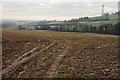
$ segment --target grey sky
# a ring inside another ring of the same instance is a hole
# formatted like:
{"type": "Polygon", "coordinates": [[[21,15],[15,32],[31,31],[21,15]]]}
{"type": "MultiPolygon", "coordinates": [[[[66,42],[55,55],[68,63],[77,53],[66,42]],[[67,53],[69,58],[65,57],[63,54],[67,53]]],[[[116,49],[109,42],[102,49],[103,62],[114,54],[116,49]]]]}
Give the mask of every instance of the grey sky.
{"type": "Polygon", "coordinates": [[[98,1],[92,0],[90,1],[86,0],[82,1],[84,0],[79,1],[81,0],[67,1],[54,0],[50,1],[52,0],[47,1],[39,0],[40,1],[36,0],[30,0],[29,2],[21,0],[20,1],[16,0],[5,0],[1,2],[2,8],[0,6],[0,9],[2,9],[2,18],[5,19],[13,19],[30,20],[41,20],[45,19],[54,20],[54,19],[61,20],[75,18],[87,16],[99,16],[101,13],[101,5],[104,4],[105,6],[105,12],[110,12],[108,13],[114,12],[118,10],[118,5],[117,5],[118,0],[112,1],[114,0],[106,0],[103,2],[102,2],[99,0],[98,1]]]}

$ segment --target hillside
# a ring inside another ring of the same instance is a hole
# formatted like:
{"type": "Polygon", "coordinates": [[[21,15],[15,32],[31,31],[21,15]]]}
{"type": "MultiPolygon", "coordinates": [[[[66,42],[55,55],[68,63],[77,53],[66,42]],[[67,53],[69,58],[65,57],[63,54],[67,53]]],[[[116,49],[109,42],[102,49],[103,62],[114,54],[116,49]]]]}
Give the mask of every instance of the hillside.
{"type": "MultiPolygon", "coordinates": [[[[113,24],[113,25],[117,23],[119,21],[118,18],[119,16],[120,18],[120,16],[117,15],[119,14],[111,14],[113,15],[108,15],[107,19],[108,18],[110,20],[106,21],[91,21],[79,22],[81,23],[85,23],[98,27],[102,24],[113,24]]],[[[91,17],[90,19],[92,20],[105,18],[106,17],[99,16],[95,17],[91,17]]]]}
{"type": "MultiPolygon", "coordinates": [[[[36,29],[34,27],[34,25],[47,24],[64,24],[67,22],[61,21],[16,21],[18,20],[12,21],[8,21],[4,20],[3,23],[2,28],[5,29],[18,29],[18,26],[21,26],[26,29],[32,30],[36,29]]],[[[98,27],[102,24],[113,24],[113,25],[117,23],[118,21],[118,14],[111,14],[113,15],[108,15],[107,19],[110,19],[108,20],[104,20],[106,21],[101,20],[101,21],[98,19],[106,19],[106,17],[96,16],[97,17],[92,17],[87,20],[88,19],[83,19],[83,21],[79,20],[80,19],[72,20],[70,20],[71,24],[72,22],[76,22],[76,21],[77,20],[77,22],[81,23],[88,23],[86,24],[98,27]]]]}
{"type": "MultiPolygon", "coordinates": [[[[117,20],[118,18],[118,14],[110,14],[109,16],[108,14],[108,19],[113,20],[117,20]]],[[[99,16],[90,18],[91,19],[98,19],[102,18],[102,16],[99,16]]]]}

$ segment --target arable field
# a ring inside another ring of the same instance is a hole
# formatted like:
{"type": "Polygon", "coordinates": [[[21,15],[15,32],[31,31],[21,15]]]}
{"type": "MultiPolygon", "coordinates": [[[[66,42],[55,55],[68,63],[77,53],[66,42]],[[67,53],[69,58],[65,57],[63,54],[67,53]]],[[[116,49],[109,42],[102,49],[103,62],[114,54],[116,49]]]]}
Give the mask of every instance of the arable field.
{"type": "Polygon", "coordinates": [[[3,62],[2,69],[3,78],[10,78],[8,77],[15,78],[120,78],[119,70],[118,51],[118,36],[112,35],[99,34],[87,33],[79,33],[59,32],[45,31],[41,31],[13,30],[3,30],[2,33],[3,44],[2,55],[2,60],[3,62]]]}

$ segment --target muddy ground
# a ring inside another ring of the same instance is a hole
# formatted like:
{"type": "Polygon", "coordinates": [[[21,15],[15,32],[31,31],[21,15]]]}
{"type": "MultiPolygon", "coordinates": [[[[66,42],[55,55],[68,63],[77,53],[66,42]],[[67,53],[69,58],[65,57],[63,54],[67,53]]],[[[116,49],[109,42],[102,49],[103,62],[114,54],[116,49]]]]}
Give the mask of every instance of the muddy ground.
{"type": "Polygon", "coordinates": [[[9,30],[3,30],[2,32],[3,34],[3,38],[2,36],[3,42],[2,59],[3,63],[2,68],[4,70],[15,62],[18,58],[36,47],[38,47],[36,50],[24,57],[23,58],[29,57],[34,54],[38,54],[35,57],[30,59],[30,60],[23,63],[16,67],[15,66],[16,69],[11,72],[10,72],[3,74],[3,78],[10,78],[8,77],[15,78],[120,78],[119,69],[119,63],[118,58],[119,54],[118,49],[119,49],[118,44],[118,36],[112,35],[97,34],[81,33],[77,33],[57,32],[52,32],[48,31],[44,32],[34,31],[29,31],[9,30]],[[50,45],[54,44],[48,48],[45,48],[50,45]],[[40,50],[45,49],[42,51],[40,50]]]}

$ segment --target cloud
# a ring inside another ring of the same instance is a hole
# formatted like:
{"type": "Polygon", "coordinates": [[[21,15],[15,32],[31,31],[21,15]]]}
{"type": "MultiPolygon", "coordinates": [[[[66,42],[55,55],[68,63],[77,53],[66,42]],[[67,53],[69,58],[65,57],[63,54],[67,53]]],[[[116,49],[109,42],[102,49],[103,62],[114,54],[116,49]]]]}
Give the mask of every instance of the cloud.
{"type": "Polygon", "coordinates": [[[118,2],[120,0],[68,0],[70,1],[66,0],[4,0],[0,2],[118,2]]]}
{"type": "Polygon", "coordinates": [[[18,18],[23,19],[31,19],[29,18],[34,19],[32,18],[37,19],[64,19],[76,17],[87,16],[91,16],[100,15],[101,13],[101,5],[104,4],[105,6],[105,12],[113,12],[117,11],[117,2],[59,2],[55,1],[57,2],[47,1],[49,2],[2,2],[3,14],[3,18],[12,18],[11,16],[15,16],[13,18],[16,19],[14,18],[20,19],[18,18]]]}

